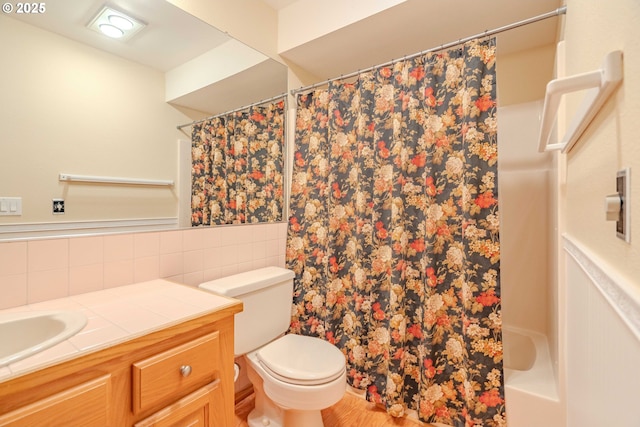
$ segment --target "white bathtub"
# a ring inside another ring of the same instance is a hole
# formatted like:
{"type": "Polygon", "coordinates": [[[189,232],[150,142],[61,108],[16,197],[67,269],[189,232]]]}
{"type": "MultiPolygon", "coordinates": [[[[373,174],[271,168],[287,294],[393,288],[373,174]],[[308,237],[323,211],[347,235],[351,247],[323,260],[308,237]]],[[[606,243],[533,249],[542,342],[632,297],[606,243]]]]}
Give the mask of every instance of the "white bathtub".
{"type": "Polygon", "coordinates": [[[565,427],[562,407],[558,394],[557,384],[548,347],[546,336],[537,332],[506,326],[503,329],[505,393],[508,427],[565,427]]]}

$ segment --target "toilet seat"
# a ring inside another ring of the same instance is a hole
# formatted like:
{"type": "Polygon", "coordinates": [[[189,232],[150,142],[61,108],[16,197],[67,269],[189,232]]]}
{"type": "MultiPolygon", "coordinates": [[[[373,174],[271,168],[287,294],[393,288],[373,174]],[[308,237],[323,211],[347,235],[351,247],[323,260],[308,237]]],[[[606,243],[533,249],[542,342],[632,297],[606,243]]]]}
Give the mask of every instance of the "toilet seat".
{"type": "Polygon", "coordinates": [[[330,382],[340,377],[345,372],[345,357],[342,352],[333,345],[318,338],[293,334],[288,334],[268,344],[257,351],[256,356],[262,367],[271,375],[279,380],[290,384],[307,385],[318,385],[330,382]]]}

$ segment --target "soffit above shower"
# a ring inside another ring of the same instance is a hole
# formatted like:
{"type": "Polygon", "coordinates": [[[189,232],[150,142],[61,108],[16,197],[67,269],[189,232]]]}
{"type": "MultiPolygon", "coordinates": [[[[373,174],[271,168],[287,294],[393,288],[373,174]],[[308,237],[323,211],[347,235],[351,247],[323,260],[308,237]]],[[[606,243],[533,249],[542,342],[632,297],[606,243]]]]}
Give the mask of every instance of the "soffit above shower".
{"type": "MultiPolygon", "coordinates": [[[[299,40],[298,44],[278,53],[283,57],[310,73],[321,78],[331,78],[400,58],[417,52],[520,21],[537,15],[555,10],[563,4],[563,0],[519,0],[516,4],[511,0],[486,0],[481,2],[466,0],[452,0],[445,2],[438,0],[406,0],[370,16],[313,39],[299,40]]],[[[502,55],[557,43],[559,18],[553,18],[503,33],[498,36],[498,52],[502,55]]],[[[286,13],[279,13],[279,27],[292,26],[315,18],[308,11],[305,17],[291,13],[296,7],[296,2],[285,2],[286,13]]],[[[297,0],[310,8],[309,0],[297,0]]],[[[278,0],[263,0],[272,5],[278,0]]],[[[289,40],[287,46],[294,45],[289,40]]]]}

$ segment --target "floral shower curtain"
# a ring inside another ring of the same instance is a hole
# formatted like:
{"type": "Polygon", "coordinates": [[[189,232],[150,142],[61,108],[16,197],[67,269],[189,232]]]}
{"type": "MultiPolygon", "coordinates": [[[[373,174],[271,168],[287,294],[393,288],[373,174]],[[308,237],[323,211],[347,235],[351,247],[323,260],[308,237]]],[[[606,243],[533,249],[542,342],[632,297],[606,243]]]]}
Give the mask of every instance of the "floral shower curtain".
{"type": "Polygon", "coordinates": [[[366,392],[368,400],[385,406],[391,415],[400,416],[414,409],[421,420],[459,426],[506,426],[503,383],[499,267],[499,223],[497,193],[497,149],[495,39],[471,42],[447,52],[429,54],[364,73],[352,84],[331,82],[328,89],[298,96],[294,162],[287,247],[287,266],[296,273],[291,332],[321,337],[337,345],[346,355],[349,384],[366,392]]]}
{"type": "Polygon", "coordinates": [[[268,222],[281,221],[283,204],[284,101],[264,105],[253,106],[246,110],[220,116],[195,124],[192,131],[192,225],[268,222]]]}

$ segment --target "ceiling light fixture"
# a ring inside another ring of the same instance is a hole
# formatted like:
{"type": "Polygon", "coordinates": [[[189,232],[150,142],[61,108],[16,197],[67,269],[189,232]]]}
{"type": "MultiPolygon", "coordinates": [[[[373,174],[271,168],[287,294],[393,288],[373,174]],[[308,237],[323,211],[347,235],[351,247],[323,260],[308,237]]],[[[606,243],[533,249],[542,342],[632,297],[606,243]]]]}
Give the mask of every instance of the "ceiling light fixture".
{"type": "Polygon", "coordinates": [[[112,38],[117,38],[123,40],[131,38],[136,33],[142,29],[146,24],[110,7],[104,6],[99,12],[90,22],[87,27],[100,33],[112,38]]]}

